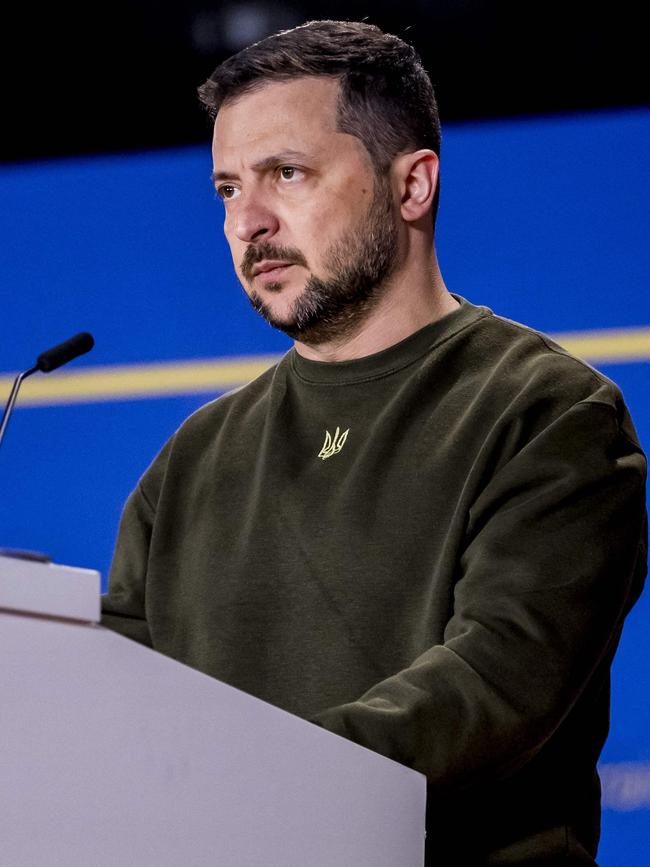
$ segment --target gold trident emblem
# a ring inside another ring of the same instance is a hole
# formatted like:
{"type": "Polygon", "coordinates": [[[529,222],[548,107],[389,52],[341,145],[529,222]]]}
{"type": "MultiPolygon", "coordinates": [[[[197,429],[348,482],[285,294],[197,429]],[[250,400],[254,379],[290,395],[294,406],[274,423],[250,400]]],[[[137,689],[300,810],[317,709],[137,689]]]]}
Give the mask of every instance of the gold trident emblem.
{"type": "Polygon", "coordinates": [[[340,452],[346,441],[349,432],[349,428],[340,435],[340,429],[338,426],[333,436],[326,430],[324,443],[318,455],[323,461],[340,452]]]}

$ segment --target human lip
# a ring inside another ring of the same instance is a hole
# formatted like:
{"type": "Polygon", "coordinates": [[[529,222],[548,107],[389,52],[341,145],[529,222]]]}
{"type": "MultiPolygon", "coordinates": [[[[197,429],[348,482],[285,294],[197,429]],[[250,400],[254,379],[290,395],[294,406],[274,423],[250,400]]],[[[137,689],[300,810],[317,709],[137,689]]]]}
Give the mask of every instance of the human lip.
{"type": "Polygon", "coordinates": [[[289,263],[278,260],[263,260],[255,265],[251,271],[252,278],[262,274],[270,278],[278,275],[287,268],[292,266],[293,263],[289,263]]]}

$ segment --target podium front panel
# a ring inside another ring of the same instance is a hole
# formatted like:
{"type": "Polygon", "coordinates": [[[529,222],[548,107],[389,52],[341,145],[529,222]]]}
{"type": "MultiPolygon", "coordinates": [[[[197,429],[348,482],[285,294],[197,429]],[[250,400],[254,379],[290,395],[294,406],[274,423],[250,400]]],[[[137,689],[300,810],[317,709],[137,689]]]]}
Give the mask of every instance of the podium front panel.
{"type": "Polygon", "coordinates": [[[2,736],[0,783],[2,862],[15,867],[92,866],[97,867],[218,865],[229,867],[423,867],[426,779],[420,774],[97,625],[0,612],[0,729],[2,736]]]}

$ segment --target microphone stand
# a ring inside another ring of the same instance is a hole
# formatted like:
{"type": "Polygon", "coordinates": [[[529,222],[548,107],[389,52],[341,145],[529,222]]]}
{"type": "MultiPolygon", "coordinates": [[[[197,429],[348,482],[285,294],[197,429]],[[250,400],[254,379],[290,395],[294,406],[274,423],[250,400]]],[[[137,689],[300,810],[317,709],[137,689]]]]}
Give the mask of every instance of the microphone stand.
{"type": "Polygon", "coordinates": [[[35,366],[21,373],[15,378],[9,398],[4,411],[0,425],[0,444],[1,446],[9,421],[10,417],[17,399],[19,390],[24,380],[29,376],[39,370],[39,366],[35,366]]]}
{"type": "Polygon", "coordinates": [[[0,423],[0,446],[3,440],[10,416],[16,402],[19,390],[23,380],[37,371],[48,373],[67,363],[78,356],[91,350],[94,345],[94,339],[88,332],[82,332],[70,338],[66,341],[40,354],[37,358],[35,366],[19,374],[15,380],[0,423]]]}

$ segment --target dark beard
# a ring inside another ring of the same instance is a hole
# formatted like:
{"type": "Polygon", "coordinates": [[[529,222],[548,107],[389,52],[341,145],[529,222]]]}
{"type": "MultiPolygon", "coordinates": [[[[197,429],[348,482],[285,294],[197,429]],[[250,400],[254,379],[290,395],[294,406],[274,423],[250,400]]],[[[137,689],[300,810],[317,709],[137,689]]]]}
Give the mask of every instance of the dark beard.
{"type": "MultiPolygon", "coordinates": [[[[395,265],[398,251],[398,236],[389,182],[377,178],[377,187],[367,213],[357,228],[331,246],[325,255],[325,266],[332,277],[321,279],[312,274],[308,279],[302,293],[293,303],[287,318],[277,319],[255,290],[250,293],[249,300],[256,311],[273,327],[284,332],[293,339],[309,345],[316,345],[347,338],[360,329],[363,322],[382,296],[382,291],[395,265]]],[[[258,248],[249,248],[251,255],[245,257],[244,275],[252,264],[265,258],[280,259],[306,264],[303,256],[298,252],[260,244],[258,248]]],[[[280,283],[266,285],[268,291],[278,291],[282,288],[280,283]]]]}

